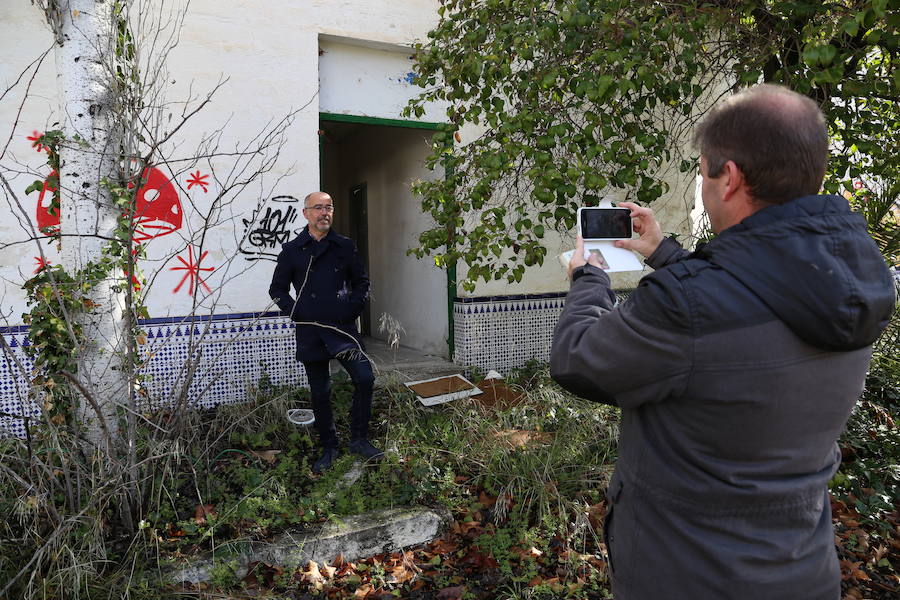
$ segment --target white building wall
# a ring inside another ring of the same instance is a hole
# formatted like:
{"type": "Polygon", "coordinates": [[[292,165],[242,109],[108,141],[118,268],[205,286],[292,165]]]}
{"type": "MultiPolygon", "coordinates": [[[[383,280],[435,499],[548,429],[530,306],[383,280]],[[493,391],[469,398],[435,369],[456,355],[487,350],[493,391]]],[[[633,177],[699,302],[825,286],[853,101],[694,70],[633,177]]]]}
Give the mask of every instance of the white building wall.
{"type": "MultiPolygon", "coordinates": [[[[437,20],[437,0],[410,0],[400,3],[384,0],[305,1],[273,0],[263,3],[228,0],[192,0],[177,45],[169,57],[165,91],[169,105],[162,124],[176,123],[184,110],[197,105],[221,80],[226,79],[209,104],[180,130],[157,166],[175,187],[184,217],[179,228],[171,233],[146,242],[148,257],[143,266],[151,282],[147,289],[147,302],[154,317],[184,315],[194,312],[235,313],[272,310],[266,291],[277,249],[256,247],[247,239],[269,207],[284,209],[319,187],[318,120],[320,110],[400,118],[399,109],[416,91],[407,80],[411,62],[405,46],[422,39],[437,20]],[[279,157],[265,177],[251,186],[222,187],[229,181],[241,179],[232,173],[233,158],[187,161],[213,134],[221,152],[240,150],[260,132],[296,110],[279,157]],[[335,42],[323,41],[323,64],[336,57],[340,68],[355,68],[350,78],[336,72],[325,73],[321,80],[365,85],[355,93],[343,93],[343,87],[324,86],[331,100],[323,107],[319,89],[320,35],[356,38],[349,57],[331,50],[335,42]],[[195,262],[204,252],[202,277],[196,298],[190,293],[182,261],[195,262]],[[196,171],[206,176],[206,190],[189,182],[196,171]],[[247,252],[264,251],[263,260],[247,252]]],[[[31,237],[23,222],[36,216],[37,192],[25,197],[24,188],[49,172],[44,159],[26,138],[34,131],[47,131],[60,119],[53,52],[49,53],[31,84],[27,101],[23,103],[24,90],[33,72],[28,71],[17,86],[0,101],[0,140],[11,140],[2,166],[23,165],[10,181],[21,202],[24,216],[10,197],[0,204],[0,240],[24,241],[31,237]]],[[[11,86],[32,61],[52,46],[52,37],[39,9],[24,2],[4,2],[0,12],[0,88],[11,86]]],[[[20,284],[32,274],[39,253],[33,241],[0,249],[0,277],[3,281],[2,300],[4,324],[18,324],[26,308],[20,284]]],[[[58,262],[55,248],[47,241],[40,242],[52,263],[58,262]]],[[[301,214],[286,226],[291,235],[305,224],[301,214]]]]}
{"type": "MultiPolygon", "coordinates": [[[[149,258],[142,263],[149,280],[147,299],[152,317],[179,317],[194,313],[239,315],[273,310],[266,292],[280,245],[266,215],[283,217],[279,232],[290,238],[306,224],[298,211],[304,194],[319,188],[319,113],[326,112],[400,120],[405,101],[419,92],[409,81],[412,65],[408,48],[437,23],[438,0],[272,0],[191,0],[177,46],[170,55],[165,90],[169,104],[163,118],[163,130],[198,103],[222,80],[222,87],[205,107],[165,147],[157,167],[174,188],[183,218],[173,232],[146,242],[149,258]],[[223,152],[239,152],[261,131],[296,110],[272,169],[253,186],[231,186],[233,158],[190,160],[211,138],[223,152]],[[191,294],[183,262],[196,262],[200,256],[204,285],[196,282],[197,296],[191,294]],[[207,185],[190,184],[196,173],[207,185]]],[[[1,162],[17,198],[0,191],[0,242],[11,245],[0,246],[0,325],[20,325],[26,308],[20,284],[32,274],[38,250],[25,223],[36,216],[38,194],[24,195],[25,187],[49,173],[43,157],[26,138],[34,132],[55,128],[60,119],[53,52],[46,57],[35,74],[28,66],[52,45],[52,37],[40,11],[26,0],[6,0],[0,8],[0,91],[20,80],[0,101],[0,149],[9,146],[1,162]]],[[[407,343],[443,344],[446,334],[446,300],[435,290],[422,298],[420,291],[388,286],[374,299],[372,315],[376,320],[385,302],[402,322],[433,321],[435,328],[418,341],[407,327],[407,343]]],[[[528,269],[522,283],[481,282],[472,294],[458,288],[459,297],[563,293],[569,287],[556,255],[574,246],[570,235],[548,234],[548,254],[543,266],[528,269]]],[[[416,237],[403,235],[380,241],[373,239],[372,270],[382,276],[427,281],[429,290],[445,289],[442,272],[405,254],[416,237]]],[[[685,191],[693,186],[671,174],[673,190],[658,208],[665,231],[687,233],[685,191]]],[[[399,194],[414,176],[426,174],[415,163],[369,178],[369,196],[399,194]]],[[[405,231],[429,226],[414,202],[403,213],[405,231]]],[[[391,216],[370,205],[372,228],[388,229],[391,216]]],[[[421,120],[435,122],[446,120],[442,106],[432,106],[421,120]]],[[[640,274],[613,277],[616,287],[633,287],[640,274]]],[[[53,244],[40,242],[52,263],[58,262],[53,244]]],[[[169,0],[168,5],[181,6],[186,0],[169,0]]],[[[464,141],[478,132],[465,130],[464,141]]],[[[251,381],[256,371],[243,374],[251,381]]],[[[467,266],[457,268],[461,278],[467,266]]]]}
{"type": "MultiPolygon", "coordinates": [[[[376,43],[364,45],[358,41],[349,44],[347,39],[322,36],[320,43],[319,75],[321,86],[319,100],[321,112],[344,114],[390,119],[409,119],[401,115],[409,100],[421,93],[421,88],[412,83],[414,75],[413,56],[409,48],[376,43]]],[[[426,108],[426,114],[414,120],[429,122],[442,122],[446,120],[446,104],[432,104],[426,108]]]]}

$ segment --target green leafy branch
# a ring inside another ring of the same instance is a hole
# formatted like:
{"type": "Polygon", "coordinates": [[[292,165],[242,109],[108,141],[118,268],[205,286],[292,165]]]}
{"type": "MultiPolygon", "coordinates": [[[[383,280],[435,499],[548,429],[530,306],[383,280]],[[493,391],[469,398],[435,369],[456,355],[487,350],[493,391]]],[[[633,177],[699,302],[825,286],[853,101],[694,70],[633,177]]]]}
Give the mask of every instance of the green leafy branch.
{"type": "Polygon", "coordinates": [[[898,46],[900,42],[900,5],[890,0],[795,1],[747,0],[671,2],[622,0],[441,0],[440,21],[416,54],[417,83],[424,92],[406,108],[406,116],[422,117],[429,102],[448,103],[446,126],[434,135],[429,167],[444,166],[445,176],[413,187],[436,225],[420,235],[416,256],[432,256],[438,267],[467,262],[463,288],[472,289],[477,279],[519,281],[527,265],[541,264],[545,256],[544,239],[547,232],[572,230],[577,208],[613,193],[648,205],[670,192],[663,176],[673,165],[686,175],[696,171],[698,157],[687,150],[688,134],[720,92],[765,81],[786,85],[817,100],[825,115],[834,145],[825,189],[832,194],[848,192],[862,178],[870,189],[886,190],[885,205],[894,207],[898,197],[887,183],[898,180],[896,155],[900,146],[898,46]],[[462,145],[459,130],[481,132],[479,138],[462,145]]]}

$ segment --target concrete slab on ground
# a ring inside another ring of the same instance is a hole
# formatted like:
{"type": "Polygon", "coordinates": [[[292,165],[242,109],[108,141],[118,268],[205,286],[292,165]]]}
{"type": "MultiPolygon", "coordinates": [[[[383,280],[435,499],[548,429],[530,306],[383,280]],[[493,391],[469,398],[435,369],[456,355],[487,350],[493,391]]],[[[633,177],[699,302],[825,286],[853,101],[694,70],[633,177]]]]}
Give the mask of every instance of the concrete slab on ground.
{"type": "Polygon", "coordinates": [[[189,562],[169,568],[162,576],[167,582],[196,584],[209,581],[215,564],[236,562],[235,574],[239,579],[245,576],[251,563],[258,562],[288,567],[305,565],[310,561],[329,563],[341,554],[348,561],[377,554],[394,552],[430,541],[441,535],[452,519],[449,511],[421,508],[397,508],[348,517],[338,522],[326,524],[314,532],[280,534],[271,542],[251,542],[243,545],[244,550],[226,559],[215,560],[210,556],[203,556],[189,562]]]}
{"type": "Polygon", "coordinates": [[[426,379],[465,372],[465,368],[441,356],[423,354],[422,351],[402,346],[392,347],[384,341],[366,337],[364,341],[367,353],[373,362],[376,370],[376,386],[383,386],[386,382],[393,381],[401,383],[426,379]]]}

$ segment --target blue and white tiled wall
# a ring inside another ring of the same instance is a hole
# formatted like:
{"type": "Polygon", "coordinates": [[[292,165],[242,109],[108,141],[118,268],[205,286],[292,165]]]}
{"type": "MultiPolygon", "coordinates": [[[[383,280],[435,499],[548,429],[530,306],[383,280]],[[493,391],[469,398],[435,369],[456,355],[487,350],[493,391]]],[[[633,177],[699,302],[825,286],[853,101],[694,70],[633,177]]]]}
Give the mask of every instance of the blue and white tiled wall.
{"type": "MultiPolygon", "coordinates": [[[[156,407],[176,401],[183,389],[186,378],[185,365],[189,357],[199,356],[199,365],[185,397],[192,406],[207,407],[246,400],[248,388],[256,385],[265,374],[273,384],[307,386],[307,379],[301,365],[294,360],[294,330],[290,320],[275,313],[247,313],[187,319],[150,319],[141,323],[149,338],[143,347],[148,357],[145,370],[148,395],[156,407]]],[[[476,367],[484,371],[494,369],[505,375],[532,359],[548,361],[553,331],[565,303],[565,292],[534,295],[458,298],[454,303],[455,363],[463,367],[476,367]]],[[[0,434],[25,435],[23,420],[8,415],[40,416],[40,409],[28,397],[28,374],[34,366],[23,350],[28,344],[27,327],[5,327],[0,330],[11,352],[0,352],[0,434]]],[[[619,300],[626,298],[627,292],[618,292],[619,300]]]]}
{"type": "MultiPolygon", "coordinates": [[[[265,374],[274,384],[308,385],[301,365],[294,360],[295,345],[293,327],[289,320],[274,313],[223,315],[191,319],[150,319],[141,323],[147,334],[147,343],[142,347],[148,356],[145,370],[147,391],[155,406],[172,402],[179,396],[187,377],[185,365],[189,356],[200,357],[193,380],[188,387],[186,397],[192,406],[205,407],[243,401],[247,396],[248,387],[255,386],[265,374]]],[[[38,416],[41,410],[28,397],[27,373],[33,368],[33,361],[25,355],[24,348],[29,344],[26,327],[7,327],[0,330],[12,352],[0,352],[0,433],[24,434],[23,420],[5,415],[21,415],[38,416]]]]}
{"type": "Polygon", "coordinates": [[[492,369],[506,375],[514,368],[521,366],[531,359],[548,361],[553,330],[558,320],[565,302],[565,293],[549,293],[551,294],[458,298],[454,303],[454,330],[455,344],[454,363],[468,367],[474,366],[485,372],[492,369]]]}
{"type": "Polygon", "coordinates": [[[28,377],[33,367],[33,361],[26,356],[23,348],[28,346],[27,327],[8,327],[0,329],[0,333],[4,338],[4,350],[0,351],[0,435],[9,431],[20,436],[24,435],[24,425],[22,420],[9,415],[22,415],[28,417],[40,416],[40,408],[29,397],[28,377]]]}
{"type": "MultiPolygon", "coordinates": [[[[553,333],[565,303],[566,292],[505,296],[458,298],[454,303],[454,328],[455,344],[454,363],[467,367],[476,367],[485,372],[492,369],[504,375],[531,360],[548,361],[553,333]]],[[[631,290],[616,290],[617,302],[626,299],[631,290]]]]}

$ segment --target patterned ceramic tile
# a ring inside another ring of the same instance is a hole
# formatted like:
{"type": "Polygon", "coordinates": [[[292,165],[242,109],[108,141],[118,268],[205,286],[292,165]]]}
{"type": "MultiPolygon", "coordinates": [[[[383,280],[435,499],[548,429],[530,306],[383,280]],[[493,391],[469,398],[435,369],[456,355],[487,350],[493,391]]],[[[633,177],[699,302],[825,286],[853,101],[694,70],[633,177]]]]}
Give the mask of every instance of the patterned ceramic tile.
{"type": "MultiPolygon", "coordinates": [[[[280,316],[243,314],[216,316],[212,318],[171,320],[153,319],[142,323],[148,339],[144,346],[146,365],[144,369],[145,386],[153,408],[182,400],[193,406],[210,407],[225,403],[239,402],[246,398],[247,388],[257,384],[264,375],[274,384],[307,385],[305,372],[294,359],[294,330],[289,320],[280,316]]],[[[8,415],[40,416],[38,405],[28,395],[28,376],[34,364],[22,349],[29,344],[26,328],[8,328],[2,333],[10,349],[0,355],[0,433],[6,432],[21,436],[25,433],[23,420],[8,415]]]]}
{"type": "MultiPolygon", "coordinates": [[[[505,375],[532,359],[548,361],[553,332],[565,303],[565,292],[548,294],[471,298],[458,299],[454,304],[454,325],[455,345],[454,362],[461,365],[475,367],[483,371],[493,369],[505,375]]],[[[617,302],[626,299],[629,291],[617,291],[617,302]]]]}
{"type": "MultiPolygon", "coordinates": [[[[148,339],[144,346],[146,361],[146,388],[152,409],[183,400],[190,406],[207,407],[244,401],[248,389],[266,375],[273,384],[307,386],[306,374],[294,358],[294,330],[289,320],[272,313],[259,314],[216,315],[210,318],[150,319],[142,323],[148,339]]],[[[505,374],[533,359],[548,361],[553,331],[565,302],[565,293],[469,298],[458,299],[454,304],[455,362],[460,365],[477,367],[484,371],[494,369],[505,374]]],[[[25,434],[25,421],[14,414],[40,418],[40,408],[28,394],[28,380],[33,364],[22,349],[29,344],[26,327],[0,328],[10,351],[0,352],[0,432],[21,436],[25,434]]],[[[617,292],[621,301],[628,292],[617,292]]]]}

